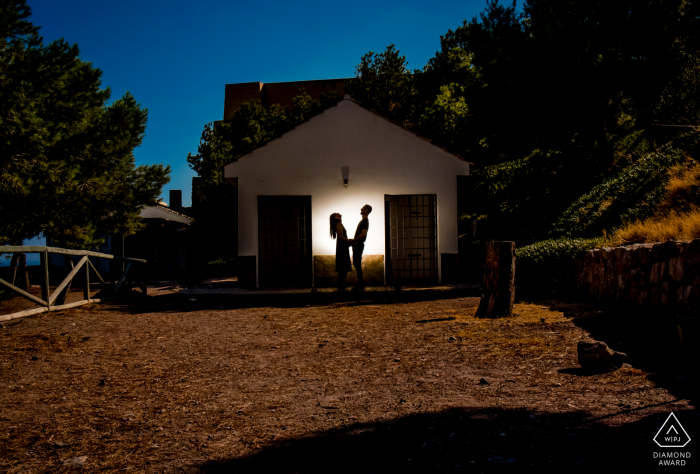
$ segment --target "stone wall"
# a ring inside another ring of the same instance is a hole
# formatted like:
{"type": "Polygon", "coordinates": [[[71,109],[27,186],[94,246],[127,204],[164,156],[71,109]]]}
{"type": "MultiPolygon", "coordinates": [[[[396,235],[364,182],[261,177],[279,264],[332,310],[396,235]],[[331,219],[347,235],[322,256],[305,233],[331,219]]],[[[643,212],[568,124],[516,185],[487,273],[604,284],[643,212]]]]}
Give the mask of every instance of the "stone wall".
{"type": "Polygon", "coordinates": [[[661,244],[641,244],[611,248],[588,250],[581,259],[576,261],[576,287],[596,299],[627,303],[669,305],[683,311],[693,311],[699,309],[700,297],[700,238],[692,241],[672,241],[661,244]]]}

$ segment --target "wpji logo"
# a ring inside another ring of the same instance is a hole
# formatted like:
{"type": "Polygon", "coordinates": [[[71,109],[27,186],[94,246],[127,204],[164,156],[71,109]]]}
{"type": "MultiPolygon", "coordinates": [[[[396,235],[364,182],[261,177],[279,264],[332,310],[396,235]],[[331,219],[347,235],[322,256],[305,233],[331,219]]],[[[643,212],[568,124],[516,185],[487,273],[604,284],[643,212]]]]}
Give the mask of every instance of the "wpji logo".
{"type": "MultiPolygon", "coordinates": [[[[672,412],[662,426],[654,438],[658,446],[662,448],[684,448],[690,441],[690,437],[672,412]]],[[[658,459],[658,466],[685,466],[687,459],[691,457],[691,452],[673,451],[668,451],[654,452],[654,459],[658,459]]]]}
{"type": "Polygon", "coordinates": [[[676,417],[673,412],[671,413],[654,438],[654,440],[659,447],[670,448],[674,448],[685,447],[691,439],[676,417]]]}

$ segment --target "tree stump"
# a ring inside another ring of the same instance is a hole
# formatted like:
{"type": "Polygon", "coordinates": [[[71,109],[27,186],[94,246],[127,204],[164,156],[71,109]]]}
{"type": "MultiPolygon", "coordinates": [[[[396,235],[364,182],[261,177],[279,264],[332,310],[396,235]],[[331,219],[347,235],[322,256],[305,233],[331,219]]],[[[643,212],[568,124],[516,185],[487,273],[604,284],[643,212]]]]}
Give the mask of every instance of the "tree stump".
{"type": "Polygon", "coordinates": [[[476,315],[477,317],[490,318],[508,317],[512,316],[515,291],[515,242],[487,242],[486,247],[486,257],[485,270],[481,300],[476,315]]]}

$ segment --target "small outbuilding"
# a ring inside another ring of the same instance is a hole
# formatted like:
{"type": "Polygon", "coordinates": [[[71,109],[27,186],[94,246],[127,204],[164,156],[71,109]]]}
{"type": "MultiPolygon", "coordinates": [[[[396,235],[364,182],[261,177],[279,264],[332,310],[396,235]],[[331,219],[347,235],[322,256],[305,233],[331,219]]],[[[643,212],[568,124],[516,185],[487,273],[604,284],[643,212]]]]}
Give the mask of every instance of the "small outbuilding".
{"type": "MultiPolygon", "coordinates": [[[[460,177],[468,176],[470,163],[393,122],[345,95],[337,104],[278,138],[225,166],[225,178],[238,188],[238,235],[239,281],[244,285],[255,287],[293,286],[298,287],[319,287],[335,285],[335,241],[329,235],[329,218],[332,213],[339,212],[351,239],[360,220],[360,210],[366,203],[373,207],[363,258],[364,279],[367,284],[425,283],[434,284],[447,282],[458,263],[457,194],[460,177]]],[[[353,274],[346,280],[352,284],[353,274]]]]}
{"type": "MultiPolygon", "coordinates": [[[[170,190],[170,206],[162,201],[154,206],[145,206],[140,211],[140,216],[144,221],[145,227],[133,235],[126,237],[110,235],[105,236],[105,244],[93,250],[101,253],[147,259],[147,278],[152,280],[173,279],[186,274],[191,266],[190,257],[193,251],[192,239],[194,219],[182,213],[191,210],[182,206],[182,190],[170,190]]],[[[110,271],[110,260],[90,257],[91,262],[100,273],[107,275],[110,271]]],[[[51,254],[50,265],[66,269],[67,262],[63,255],[51,254]]],[[[53,246],[51,239],[47,239],[47,245],[53,246]]],[[[79,257],[73,257],[75,263],[79,257]]]]}

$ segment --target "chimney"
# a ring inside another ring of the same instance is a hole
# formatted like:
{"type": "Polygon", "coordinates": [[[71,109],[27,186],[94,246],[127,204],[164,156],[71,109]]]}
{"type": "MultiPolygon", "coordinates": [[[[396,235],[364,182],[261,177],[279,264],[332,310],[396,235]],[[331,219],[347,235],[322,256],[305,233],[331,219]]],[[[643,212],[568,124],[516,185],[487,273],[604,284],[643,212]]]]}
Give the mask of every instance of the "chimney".
{"type": "Polygon", "coordinates": [[[182,208],[182,190],[169,190],[170,198],[170,209],[176,211],[180,211],[182,208]]]}

